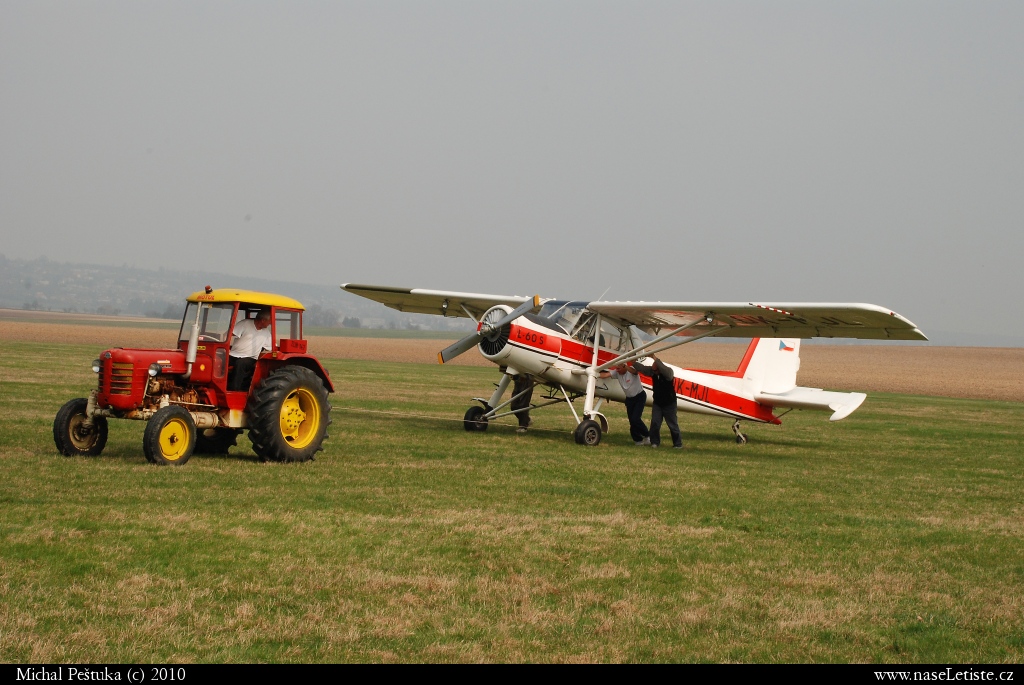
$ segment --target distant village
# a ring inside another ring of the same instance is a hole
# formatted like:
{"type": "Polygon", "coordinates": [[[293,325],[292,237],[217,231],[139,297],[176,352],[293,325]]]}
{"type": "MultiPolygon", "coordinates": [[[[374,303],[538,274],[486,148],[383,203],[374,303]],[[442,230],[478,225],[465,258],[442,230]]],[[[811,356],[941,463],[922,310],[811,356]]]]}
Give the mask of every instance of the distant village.
{"type": "Polygon", "coordinates": [[[174,319],[182,317],[184,297],[210,284],[214,287],[233,287],[277,293],[298,299],[306,307],[305,326],[328,327],[452,331],[467,331],[472,324],[465,319],[401,313],[342,291],[338,286],[306,284],[192,271],[65,263],[40,258],[35,260],[9,259],[0,253],[0,308],[174,319]]]}

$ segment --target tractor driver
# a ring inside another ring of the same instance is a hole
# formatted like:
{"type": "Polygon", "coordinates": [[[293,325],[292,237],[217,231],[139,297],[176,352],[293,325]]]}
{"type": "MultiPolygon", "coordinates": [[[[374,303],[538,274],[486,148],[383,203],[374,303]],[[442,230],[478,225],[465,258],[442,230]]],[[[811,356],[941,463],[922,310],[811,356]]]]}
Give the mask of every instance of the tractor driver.
{"type": "Polygon", "coordinates": [[[254,319],[245,318],[237,322],[234,328],[230,351],[231,361],[232,362],[228,380],[228,390],[247,391],[252,381],[258,356],[264,350],[271,351],[273,342],[269,328],[271,321],[271,312],[261,308],[254,319]]]}

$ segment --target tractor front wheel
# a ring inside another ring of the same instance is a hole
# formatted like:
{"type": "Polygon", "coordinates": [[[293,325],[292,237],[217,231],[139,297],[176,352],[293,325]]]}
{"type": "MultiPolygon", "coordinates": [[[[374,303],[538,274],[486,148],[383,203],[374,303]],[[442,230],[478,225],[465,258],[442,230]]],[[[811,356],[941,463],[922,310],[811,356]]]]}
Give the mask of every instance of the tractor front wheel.
{"type": "Polygon", "coordinates": [[[313,459],[316,452],[321,450],[323,441],[328,437],[327,428],[330,423],[328,394],[319,377],[309,369],[299,366],[286,366],[276,370],[261,382],[252,395],[250,402],[250,424],[249,437],[255,453],[262,458],[275,461],[302,462],[313,459]]]}
{"type": "Polygon", "coordinates": [[[159,409],[149,420],[144,431],[143,446],[145,455],[148,461],[160,465],[171,465],[180,466],[186,463],[193,453],[196,443],[196,426],[189,412],[182,407],[173,405],[159,409]]]}
{"type": "Polygon", "coordinates": [[[86,424],[88,400],[84,398],[78,398],[69,401],[60,408],[55,417],[53,425],[53,436],[58,452],[65,456],[95,456],[101,453],[107,441],[108,429],[106,417],[94,416],[90,424],[86,424]]]}

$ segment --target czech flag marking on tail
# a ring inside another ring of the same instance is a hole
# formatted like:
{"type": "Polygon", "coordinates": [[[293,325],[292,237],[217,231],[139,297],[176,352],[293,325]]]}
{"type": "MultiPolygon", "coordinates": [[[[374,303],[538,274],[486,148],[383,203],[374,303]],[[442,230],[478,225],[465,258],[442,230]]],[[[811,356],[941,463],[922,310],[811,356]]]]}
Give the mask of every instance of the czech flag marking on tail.
{"type": "Polygon", "coordinates": [[[790,346],[786,345],[786,343],[785,342],[780,340],[779,350],[782,351],[794,351],[794,348],[790,346]]]}

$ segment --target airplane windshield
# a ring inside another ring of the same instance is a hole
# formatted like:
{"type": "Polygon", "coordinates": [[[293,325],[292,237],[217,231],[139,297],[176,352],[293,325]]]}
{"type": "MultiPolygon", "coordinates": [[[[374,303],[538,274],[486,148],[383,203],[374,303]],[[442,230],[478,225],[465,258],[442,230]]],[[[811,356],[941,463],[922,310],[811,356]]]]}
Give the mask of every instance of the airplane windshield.
{"type": "Polygon", "coordinates": [[[538,316],[548,320],[556,324],[568,332],[573,331],[578,321],[585,310],[588,303],[584,302],[550,301],[546,303],[541,309],[538,316]]]}

